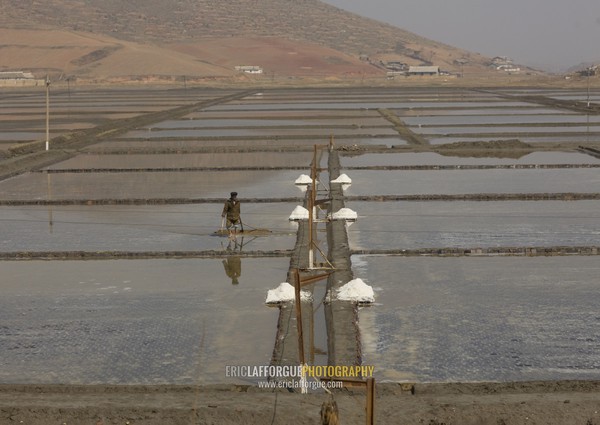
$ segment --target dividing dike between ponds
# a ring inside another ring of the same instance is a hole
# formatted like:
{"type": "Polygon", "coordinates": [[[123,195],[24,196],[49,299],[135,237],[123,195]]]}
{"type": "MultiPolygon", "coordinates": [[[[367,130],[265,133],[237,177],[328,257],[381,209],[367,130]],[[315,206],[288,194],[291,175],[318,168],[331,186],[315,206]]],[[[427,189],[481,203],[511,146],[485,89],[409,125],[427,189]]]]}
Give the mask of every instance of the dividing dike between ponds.
{"type": "MultiPolygon", "coordinates": [[[[351,257],[345,220],[332,220],[327,223],[327,233],[329,252],[329,260],[335,268],[334,272],[329,276],[327,283],[327,290],[331,297],[331,302],[325,305],[325,310],[328,341],[328,353],[329,365],[361,365],[361,352],[360,333],[358,323],[358,303],[338,300],[333,295],[344,285],[353,279],[351,257]]],[[[329,204],[328,212],[333,213],[345,207],[342,183],[330,183],[330,194],[331,200],[329,204]]],[[[328,163],[329,175],[330,180],[334,180],[339,177],[341,167],[337,150],[329,153],[328,163]]]]}
{"type": "MultiPolygon", "coordinates": [[[[500,201],[533,201],[556,200],[568,201],[591,200],[600,200],[600,192],[584,193],[567,192],[563,193],[483,193],[461,194],[418,194],[396,195],[356,195],[344,197],[348,201],[369,201],[382,202],[405,201],[500,201]]],[[[160,205],[185,204],[219,204],[223,202],[222,198],[122,198],[84,199],[0,199],[0,206],[22,206],[29,205],[33,206],[64,205],[160,205]]],[[[291,197],[281,198],[242,198],[243,203],[286,203],[299,202],[303,198],[291,197]]]]}
{"type": "MultiPolygon", "coordinates": [[[[315,328],[325,326],[327,339],[327,365],[336,366],[361,365],[361,353],[360,334],[358,324],[358,305],[353,302],[337,300],[333,295],[330,300],[324,303],[324,324],[321,317],[313,313],[315,306],[320,304],[322,300],[316,299],[301,301],[305,360],[308,364],[314,364],[315,356],[314,338],[315,328]]],[[[344,220],[337,220],[326,223],[328,261],[336,268],[327,279],[326,293],[331,294],[353,279],[348,239],[344,220]]],[[[295,305],[292,301],[280,304],[277,330],[271,364],[276,365],[296,366],[300,364],[298,334],[295,305]]],[[[290,284],[295,285],[295,269],[308,269],[309,234],[308,236],[308,221],[301,221],[299,225],[296,244],[291,257],[290,266],[287,277],[290,284]]],[[[334,212],[344,207],[344,197],[341,184],[330,184],[330,199],[328,213],[334,212]]],[[[341,172],[338,152],[332,150],[329,154],[328,162],[329,176],[330,180],[337,178],[341,172]]],[[[302,291],[308,291],[313,294],[324,292],[314,290],[320,285],[325,285],[323,280],[305,287],[302,291]]],[[[304,207],[309,204],[306,197],[304,207]]],[[[317,226],[313,226],[315,237],[317,226]]]]}

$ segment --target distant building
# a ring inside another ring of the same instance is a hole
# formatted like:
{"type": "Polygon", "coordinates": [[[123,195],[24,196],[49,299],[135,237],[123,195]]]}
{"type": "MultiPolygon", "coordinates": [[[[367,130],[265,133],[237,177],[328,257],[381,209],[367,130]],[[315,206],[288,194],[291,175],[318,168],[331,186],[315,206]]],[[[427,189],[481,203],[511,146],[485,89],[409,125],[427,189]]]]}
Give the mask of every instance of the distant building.
{"type": "Polygon", "coordinates": [[[409,66],[405,63],[397,61],[389,61],[383,64],[387,70],[394,71],[404,71],[408,70],[409,66]]]}
{"type": "Polygon", "coordinates": [[[501,71],[510,72],[508,73],[515,72],[520,72],[521,69],[518,67],[514,65],[510,64],[506,64],[504,65],[500,65],[496,67],[496,70],[501,71]]]}
{"type": "Polygon", "coordinates": [[[406,72],[404,71],[387,71],[386,75],[387,77],[387,79],[391,80],[395,78],[397,76],[406,76],[406,72]]]}
{"type": "Polygon", "coordinates": [[[34,75],[33,74],[29,72],[17,71],[9,71],[5,72],[0,72],[0,79],[3,80],[30,80],[35,79],[34,75]]]}
{"type": "Polygon", "coordinates": [[[235,66],[235,70],[241,72],[252,74],[261,74],[263,73],[263,69],[259,66],[252,66],[245,65],[241,66],[235,66]]]}
{"type": "Polygon", "coordinates": [[[509,73],[518,72],[521,70],[518,66],[514,65],[512,59],[506,56],[495,56],[491,61],[490,66],[494,68],[499,71],[504,71],[509,73]]]}
{"type": "Polygon", "coordinates": [[[506,56],[497,56],[492,59],[491,63],[495,66],[512,64],[513,62],[514,61],[510,58],[506,56]]]}
{"type": "Polygon", "coordinates": [[[588,67],[584,69],[577,72],[580,76],[585,76],[589,77],[592,76],[596,76],[598,71],[598,66],[591,66],[593,67],[588,67]]]}
{"type": "Polygon", "coordinates": [[[410,66],[407,72],[407,75],[428,76],[440,75],[439,74],[439,66],[410,66]]]}
{"type": "Polygon", "coordinates": [[[18,71],[4,71],[0,73],[0,87],[13,87],[36,86],[44,83],[44,79],[36,79],[34,75],[30,72],[18,71]]]}

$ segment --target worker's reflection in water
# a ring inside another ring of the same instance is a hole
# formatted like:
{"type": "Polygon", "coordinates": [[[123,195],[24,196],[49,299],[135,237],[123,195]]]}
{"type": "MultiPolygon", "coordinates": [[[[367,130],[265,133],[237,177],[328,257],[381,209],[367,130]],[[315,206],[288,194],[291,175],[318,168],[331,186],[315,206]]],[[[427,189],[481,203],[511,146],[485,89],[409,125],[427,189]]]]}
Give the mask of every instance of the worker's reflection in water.
{"type": "Polygon", "coordinates": [[[240,277],[241,273],[241,256],[230,256],[222,261],[225,271],[226,275],[231,279],[231,284],[235,285],[239,284],[238,278],[240,277]]]}

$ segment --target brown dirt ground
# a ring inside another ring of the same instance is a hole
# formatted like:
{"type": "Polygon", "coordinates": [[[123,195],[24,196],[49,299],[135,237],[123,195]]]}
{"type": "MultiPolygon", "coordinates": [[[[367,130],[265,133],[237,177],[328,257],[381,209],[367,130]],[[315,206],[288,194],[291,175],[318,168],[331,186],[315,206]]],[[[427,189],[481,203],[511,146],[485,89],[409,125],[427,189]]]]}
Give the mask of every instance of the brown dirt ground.
{"type": "Polygon", "coordinates": [[[49,71],[53,80],[63,73],[88,78],[103,78],[139,75],[165,75],[176,76],[181,75],[210,76],[234,76],[234,69],[226,69],[207,63],[200,62],[195,58],[168,48],[123,41],[97,34],[78,33],[64,30],[34,30],[0,29],[0,38],[4,46],[0,50],[0,64],[11,64],[11,70],[30,70],[40,77],[49,71]],[[105,52],[97,56],[99,60],[92,60],[95,52],[105,52]]]}
{"type": "Polygon", "coordinates": [[[383,76],[385,72],[353,57],[326,47],[300,41],[293,41],[271,37],[259,37],[247,38],[233,37],[226,39],[217,39],[203,40],[195,43],[175,44],[169,47],[175,50],[199,58],[206,58],[212,63],[231,69],[238,65],[258,65],[262,67],[268,79],[270,75],[280,76],[338,76],[342,77],[359,76],[383,76]]]}
{"type": "MultiPolygon", "coordinates": [[[[194,387],[162,386],[14,386],[0,386],[0,425],[21,423],[32,425],[63,424],[144,424],[148,425],[163,424],[319,424],[321,405],[330,399],[326,393],[297,394],[286,391],[268,391],[246,386],[216,386],[194,387]]],[[[545,382],[454,384],[415,384],[413,394],[407,387],[400,384],[380,384],[376,386],[375,411],[375,424],[426,424],[431,425],[450,424],[497,425],[501,424],[600,425],[600,381],[551,381],[545,382]]],[[[366,397],[363,389],[337,390],[333,395],[343,425],[366,423],[365,409],[366,397]]]]}

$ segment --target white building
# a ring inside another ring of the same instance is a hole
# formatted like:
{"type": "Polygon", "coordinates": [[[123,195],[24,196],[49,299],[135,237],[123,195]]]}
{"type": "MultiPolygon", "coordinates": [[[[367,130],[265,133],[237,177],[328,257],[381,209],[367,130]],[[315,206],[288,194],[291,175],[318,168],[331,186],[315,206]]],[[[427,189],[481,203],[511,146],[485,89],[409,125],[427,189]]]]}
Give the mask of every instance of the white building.
{"type": "Polygon", "coordinates": [[[439,75],[439,66],[410,66],[408,70],[407,75],[417,75],[426,76],[439,75]]]}
{"type": "Polygon", "coordinates": [[[239,66],[235,66],[235,70],[239,72],[242,72],[252,74],[261,74],[263,73],[263,69],[259,66],[241,65],[239,66]]]}

